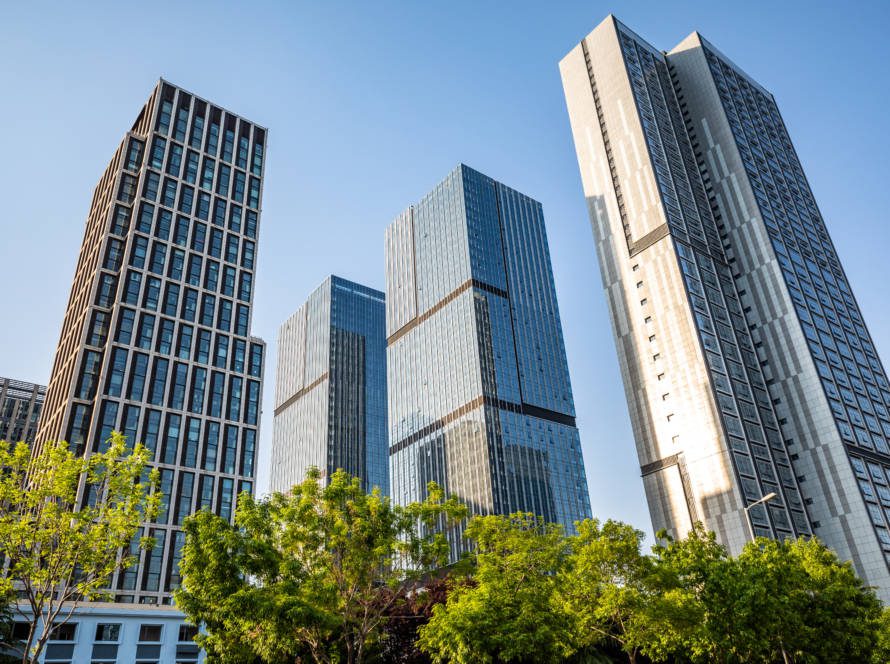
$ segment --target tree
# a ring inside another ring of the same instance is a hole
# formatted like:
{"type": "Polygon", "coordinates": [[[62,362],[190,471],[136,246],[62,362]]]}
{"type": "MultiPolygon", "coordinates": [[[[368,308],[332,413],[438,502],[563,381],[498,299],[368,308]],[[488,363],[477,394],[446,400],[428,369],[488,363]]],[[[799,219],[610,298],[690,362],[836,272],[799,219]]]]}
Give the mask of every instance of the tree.
{"type": "Polygon", "coordinates": [[[560,526],[547,523],[532,514],[517,513],[509,516],[477,516],[470,521],[465,535],[475,543],[475,570],[469,579],[452,588],[445,604],[434,605],[430,621],[419,629],[418,646],[437,663],[451,662],[458,664],[519,661],[552,662],[559,661],[570,652],[567,629],[567,617],[554,606],[553,599],[556,588],[556,573],[562,566],[567,550],[560,526]]]}
{"type": "MultiPolygon", "coordinates": [[[[0,570],[0,590],[14,586],[22,598],[13,610],[30,626],[25,644],[5,644],[23,653],[21,662],[35,664],[53,630],[66,623],[83,600],[99,600],[108,596],[107,588],[115,571],[132,565],[135,561],[128,548],[143,522],[155,518],[160,500],[159,492],[152,491],[158,478],[155,471],[144,477],[143,472],[150,458],[149,450],[139,443],[130,450],[123,435],[114,432],[102,451],[85,458],[76,456],[63,441],[46,443],[39,453],[33,455],[25,443],[0,442],[0,555],[8,561],[0,570]]],[[[149,537],[139,541],[143,549],[153,545],[149,537]]]]}
{"type": "Polygon", "coordinates": [[[418,630],[429,621],[434,607],[445,602],[454,583],[460,583],[463,578],[463,570],[456,573],[454,569],[447,569],[422,581],[422,586],[415,589],[393,604],[387,613],[378,654],[379,660],[388,664],[429,664],[429,657],[417,647],[418,630]]]}
{"type": "Polygon", "coordinates": [[[624,523],[609,520],[602,524],[597,520],[588,519],[577,523],[578,534],[568,539],[570,551],[563,568],[557,576],[558,590],[555,599],[558,609],[564,611],[570,620],[573,647],[581,652],[599,646],[617,644],[632,664],[636,661],[639,654],[651,650],[652,643],[674,628],[675,621],[682,617],[678,612],[669,610],[672,605],[664,602],[653,582],[654,571],[651,559],[641,552],[644,533],[624,523]]]}
{"type": "Polygon", "coordinates": [[[659,594],[685,620],[673,623],[676,629],[658,634],[649,651],[657,656],[680,654],[700,662],[832,662],[867,661],[876,645],[880,616],[880,604],[872,590],[865,587],[855,574],[850,563],[841,563],[833,553],[815,538],[779,541],[761,538],[747,544],[738,558],[732,558],[716,541],[714,535],[697,526],[685,539],[654,548],[659,594]]]}
{"type": "Polygon", "coordinates": [[[194,624],[203,624],[207,632],[197,638],[208,654],[208,662],[291,662],[306,658],[319,663],[343,662],[358,664],[377,643],[388,611],[431,569],[447,563],[449,547],[442,530],[456,525],[466,514],[466,508],[431,483],[426,501],[402,507],[395,505],[377,489],[370,494],[363,492],[360,480],[338,470],[323,487],[318,469],[312,469],[304,482],[295,486],[289,495],[278,493],[260,501],[243,492],[239,497],[234,526],[205,510],[188,518],[185,523],[186,539],[181,566],[182,584],[175,596],[177,604],[194,624]]]}

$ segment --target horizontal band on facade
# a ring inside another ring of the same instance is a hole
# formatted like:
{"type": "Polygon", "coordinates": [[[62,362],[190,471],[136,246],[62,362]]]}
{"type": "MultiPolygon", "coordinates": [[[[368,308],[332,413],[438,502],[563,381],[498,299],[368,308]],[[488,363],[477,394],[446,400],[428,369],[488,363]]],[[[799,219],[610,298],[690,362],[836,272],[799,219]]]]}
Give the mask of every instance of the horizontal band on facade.
{"type": "Polygon", "coordinates": [[[473,287],[505,298],[509,297],[507,291],[476,279],[471,279],[464,282],[454,290],[422,314],[416,317],[404,325],[387,338],[387,345],[389,346],[423,322],[427,320],[433,315],[455,299],[464,292],[473,287]]]}
{"type": "Polygon", "coordinates": [[[484,397],[480,396],[454,410],[443,417],[432,422],[390,447],[389,452],[392,455],[408,447],[414,443],[439,430],[468,413],[484,405],[515,413],[522,414],[563,425],[575,427],[576,423],[575,417],[566,414],[525,403],[516,403],[490,397],[484,397]]]}
{"type": "Polygon", "coordinates": [[[857,456],[867,460],[886,465],[890,465],[890,455],[873,450],[867,449],[851,443],[845,442],[844,445],[849,455],[857,456]]]}
{"type": "Polygon", "coordinates": [[[679,464],[680,454],[678,453],[657,460],[653,462],[644,465],[640,467],[642,477],[645,477],[659,471],[679,464]]]}
{"type": "Polygon", "coordinates": [[[290,406],[308,393],[324,381],[329,377],[329,373],[325,372],[309,385],[300,390],[286,400],[286,401],[274,409],[274,415],[278,415],[290,406]]]}
{"type": "Polygon", "coordinates": [[[635,256],[669,235],[669,227],[667,223],[662,224],[639,239],[634,241],[629,248],[629,252],[631,257],[635,256]]]}

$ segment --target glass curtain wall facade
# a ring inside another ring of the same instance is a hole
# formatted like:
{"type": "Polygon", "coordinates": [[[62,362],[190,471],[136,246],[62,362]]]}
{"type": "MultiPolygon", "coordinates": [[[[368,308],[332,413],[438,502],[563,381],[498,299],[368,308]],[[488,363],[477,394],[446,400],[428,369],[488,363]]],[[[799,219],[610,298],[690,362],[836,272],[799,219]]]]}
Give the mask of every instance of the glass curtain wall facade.
{"type": "Polygon", "coordinates": [[[159,469],[164,497],[160,516],[139,534],[155,537],[155,548],[140,554],[139,564],[114,576],[112,586],[117,603],[167,604],[179,580],[178,568],[184,537],[180,527],[185,517],[204,506],[231,520],[238,492],[252,491],[261,399],[264,342],[249,335],[266,138],[266,130],[161,79],[115,153],[94,193],[38,435],[38,443],[62,438],[83,455],[101,450],[113,429],[123,432],[131,442],[143,442],[153,451],[153,465],[159,469]]]}
{"type": "Polygon", "coordinates": [[[755,533],[775,537],[815,534],[856,566],[858,573],[887,600],[889,592],[890,447],[890,394],[887,379],[772,95],[695,32],[669,53],[660,52],[610,16],[561,62],[561,68],[572,127],[613,323],[653,524],[681,534],[699,517],[735,552],[748,538],[743,508],[774,491],[778,497],[750,510],[755,533]],[[668,478],[668,468],[678,468],[678,478],[668,478]]]}
{"type": "Polygon", "coordinates": [[[46,393],[46,386],[0,377],[0,440],[15,442],[23,441],[29,444],[33,444],[36,436],[39,419],[46,393]]]}
{"type": "MultiPolygon", "coordinates": [[[[389,431],[391,494],[399,504],[425,499],[427,482],[435,481],[465,502],[475,515],[531,511],[572,531],[574,521],[590,516],[590,506],[542,210],[538,202],[462,164],[423,199],[400,215],[386,232],[389,431]]],[[[459,533],[451,533],[454,557],[463,547],[459,533]]]]}
{"type": "Polygon", "coordinates": [[[744,507],[773,492],[777,498],[750,511],[755,534],[782,537],[810,534],[811,528],[749,327],[732,270],[687,133],[664,55],[610,16],[560,63],[567,101],[613,323],[643,478],[655,531],[665,528],[674,536],[683,536],[696,521],[701,521],[735,552],[749,539],[744,507]]]}
{"type": "Polygon", "coordinates": [[[279,329],[275,411],[273,434],[271,490],[286,491],[304,479],[307,468],[314,465],[327,477],[339,468],[363,479],[365,491],[378,486],[384,494],[389,494],[389,477],[386,420],[387,415],[385,308],[384,293],[332,275],[308,297],[307,302],[279,329]]]}

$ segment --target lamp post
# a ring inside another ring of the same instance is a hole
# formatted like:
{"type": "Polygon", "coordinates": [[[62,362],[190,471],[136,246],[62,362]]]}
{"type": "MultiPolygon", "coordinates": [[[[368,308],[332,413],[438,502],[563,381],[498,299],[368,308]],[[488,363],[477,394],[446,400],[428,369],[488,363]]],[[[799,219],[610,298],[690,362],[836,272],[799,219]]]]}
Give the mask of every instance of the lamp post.
{"type": "Polygon", "coordinates": [[[759,504],[764,504],[774,499],[778,495],[774,492],[771,492],[754,502],[748,505],[744,509],[747,523],[751,539],[753,542],[755,539],[755,535],[749,509],[759,504]]]}

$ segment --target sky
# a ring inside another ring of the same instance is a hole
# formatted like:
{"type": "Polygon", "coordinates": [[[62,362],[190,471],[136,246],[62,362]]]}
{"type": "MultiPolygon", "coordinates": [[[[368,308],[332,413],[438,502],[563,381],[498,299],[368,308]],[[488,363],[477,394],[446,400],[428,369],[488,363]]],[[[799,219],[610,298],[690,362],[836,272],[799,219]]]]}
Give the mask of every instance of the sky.
{"type": "Polygon", "coordinates": [[[0,1],[0,332],[0,375],[45,384],[49,376],[94,185],[160,76],[270,129],[252,330],[269,342],[257,483],[260,492],[268,485],[277,328],[330,273],[384,289],[383,230],[397,214],[428,192],[460,161],[543,202],[594,516],[625,520],[646,531],[651,529],[557,66],[559,60],[610,12],[658,47],[667,50],[696,29],[775,95],[879,352],[890,360],[890,313],[885,282],[890,228],[890,69],[885,44],[890,25],[890,2],[743,2],[493,2],[250,2],[54,3],[0,1]]]}

